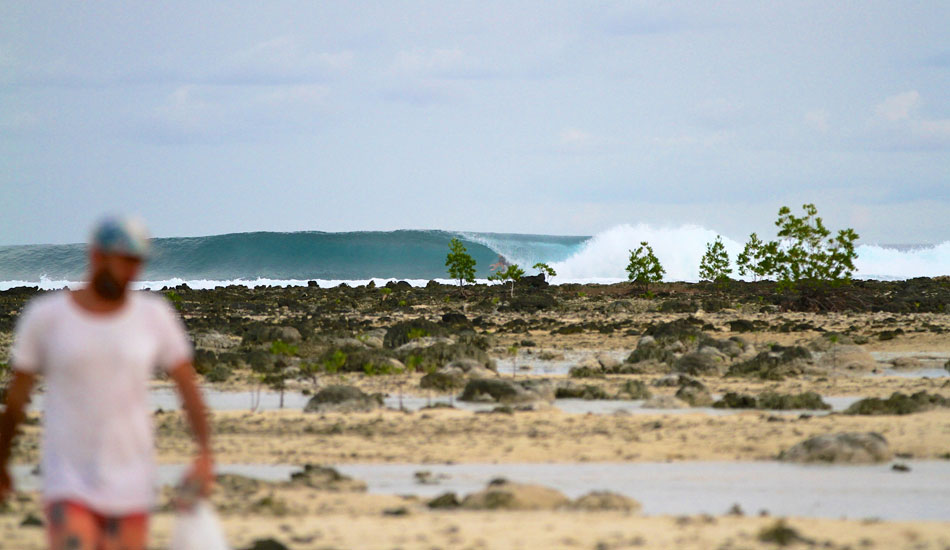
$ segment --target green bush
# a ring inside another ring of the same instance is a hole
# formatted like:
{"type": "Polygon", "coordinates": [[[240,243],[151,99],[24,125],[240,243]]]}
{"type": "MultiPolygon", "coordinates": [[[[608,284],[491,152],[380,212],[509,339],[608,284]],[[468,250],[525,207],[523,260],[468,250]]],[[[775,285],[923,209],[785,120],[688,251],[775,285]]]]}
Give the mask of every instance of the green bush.
{"type": "Polygon", "coordinates": [[[712,243],[707,243],[706,252],[701,260],[699,271],[700,279],[716,282],[720,282],[727,281],[732,272],[729,257],[720,236],[717,236],[716,240],[712,243]]]}
{"type": "Polygon", "coordinates": [[[445,264],[448,269],[448,273],[451,278],[459,280],[459,286],[462,287],[464,282],[475,283],[475,269],[476,261],[468,254],[466,249],[461,240],[454,238],[449,243],[450,252],[447,256],[445,264]]]}
{"type": "Polygon", "coordinates": [[[626,268],[628,275],[628,280],[641,285],[647,288],[649,284],[661,281],[665,271],[648,242],[642,241],[636,251],[631,250],[628,265],[626,268]]]}
{"type": "Polygon", "coordinates": [[[547,264],[542,262],[537,262],[539,263],[534,264],[533,268],[538,270],[540,273],[544,273],[548,277],[554,277],[557,275],[555,270],[547,264]]]}
{"type": "Polygon", "coordinates": [[[518,264],[510,264],[505,271],[499,271],[487,278],[492,281],[510,282],[510,289],[511,297],[514,298],[514,286],[515,282],[519,281],[525,273],[523,269],[518,266],[518,264]]]}

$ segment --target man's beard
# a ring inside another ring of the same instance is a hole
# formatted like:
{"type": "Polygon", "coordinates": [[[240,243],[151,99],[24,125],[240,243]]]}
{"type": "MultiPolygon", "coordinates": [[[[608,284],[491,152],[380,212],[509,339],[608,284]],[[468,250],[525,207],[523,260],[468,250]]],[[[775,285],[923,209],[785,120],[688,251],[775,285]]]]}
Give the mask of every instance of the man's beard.
{"type": "Polygon", "coordinates": [[[102,269],[92,277],[92,286],[96,294],[101,298],[107,301],[119,301],[124,295],[126,289],[126,285],[122,284],[106,270],[102,269]]]}

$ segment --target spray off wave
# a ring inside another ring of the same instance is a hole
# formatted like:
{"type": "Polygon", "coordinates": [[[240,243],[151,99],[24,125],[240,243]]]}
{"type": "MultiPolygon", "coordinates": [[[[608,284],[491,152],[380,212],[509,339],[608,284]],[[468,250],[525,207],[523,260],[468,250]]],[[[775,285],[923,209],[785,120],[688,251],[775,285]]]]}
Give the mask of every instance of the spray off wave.
{"type": "MultiPolygon", "coordinates": [[[[155,239],[155,257],[147,266],[140,288],[158,288],[186,283],[193,288],[211,288],[230,285],[253,286],[299,286],[315,280],[322,288],[339,284],[362,285],[372,280],[378,285],[397,278],[420,286],[432,279],[449,283],[444,264],[450,238],[460,237],[477,263],[477,279],[483,283],[491,265],[501,256],[533,273],[531,266],[538,262],[546,262],[558,271],[553,283],[611,283],[625,280],[630,251],[647,240],[667,272],[663,280],[695,282],[707,243],[713,242],[719,233],[696,225],[663,228],[640,224],[616,226],[590,237],[432,231],[411,231],[332,233],[246,233],[201,237],[155,239]]],[[[0,290],[20,286],[36,286],[47,289],[75,286],[83,279],[86,258],[85,245],[0,246],[0,290]]],[[[858,245],[855,278],[890,280],[950,275],[950,241],[934,246],[903,248],[858,245]]],[[[745,244],[724,236],[722,240],[733,263],[745,244]]]]}

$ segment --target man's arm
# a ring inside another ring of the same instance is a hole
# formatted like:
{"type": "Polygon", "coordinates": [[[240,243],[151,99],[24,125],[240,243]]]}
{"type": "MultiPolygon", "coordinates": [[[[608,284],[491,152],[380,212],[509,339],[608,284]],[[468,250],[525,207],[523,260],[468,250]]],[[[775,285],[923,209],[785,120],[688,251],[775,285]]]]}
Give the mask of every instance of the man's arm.
{"type": "Polygon", "coordinates": [[[198,454],[195,460],[192,470],[189,474],[189,480],[197,483],[203,496],[208,496],[213,482],[213,456],[210,444],[210,429],[208,423],[205,404],[199,388],[196,382],[196,376],[190,361],[184,361],[167,372],[175,383],[181,397],[185,414],[198,445],[198,454]]]}
{"type": "Polygon", "coordinates": [[[12,482],[8,472],[7,466],[12,446],[13,439],[18,425],[22,420],[35,379],[34,375],[14,370],[13,377],[7,390],[5,410],[0,417],[0,504],[4,501],[7,495],[12,489],[12,482]]]}

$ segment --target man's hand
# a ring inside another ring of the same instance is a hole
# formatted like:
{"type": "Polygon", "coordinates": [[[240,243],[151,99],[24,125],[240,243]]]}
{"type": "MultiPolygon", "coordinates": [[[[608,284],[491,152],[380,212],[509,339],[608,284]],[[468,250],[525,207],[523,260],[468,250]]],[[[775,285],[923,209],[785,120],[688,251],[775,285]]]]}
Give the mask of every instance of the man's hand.
{"type": "Polygon", "coordinates": [[[197,385],[194,371],[190,362],[185,362],[170,370],[169,374],[176,384],[180,393],[185,414],[191,427],[199,448],[199,452],[183,482],[184,494],[180,497],[186,507],[190,505],[187,501],[202,497],[207,497],[210,493],[214,482],[213,459],[210,443],[210,432],[206,416],[206,409],[199,389],[197,385]]]}
{"type": "Polygon", "coordinates": [[[214,468],[212,455],[210,451],[200,452],[193,462],[191,469],[186,477],[187,483],[197,488],[199,495],[204,498],[210,495],[214,482],[214,468]]]}
{"type": "Polygon", "coordinates": [[[0,505],[4,502],[7,497],[13,490],[13,485],[7,466],[14,437],[18,425],[24,416],[24,412],[29,401],[29,395],[35,380],[33,375],[14,369],[13,377],[7,390],[5,409],[0,418],[0,505]]]}
{"type": "Polygon", "coordinates": [[[2,467],[0,470],[0,509],[5,504],[8,495],[12,494],[14,489],[11,477],[6,467],[2,467]]]}

